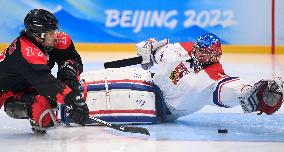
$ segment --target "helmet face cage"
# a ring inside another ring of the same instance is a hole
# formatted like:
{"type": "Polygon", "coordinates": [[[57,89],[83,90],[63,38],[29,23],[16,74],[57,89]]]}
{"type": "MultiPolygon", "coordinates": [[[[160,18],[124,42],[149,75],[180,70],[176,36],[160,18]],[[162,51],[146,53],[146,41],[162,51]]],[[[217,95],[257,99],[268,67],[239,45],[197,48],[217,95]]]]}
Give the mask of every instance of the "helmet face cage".
{"type": "Polygon", "coordinates": [[[58,22],[56,18],[53,14],[46,10],[42,9],[33,9],[35,10],[31,10],[26,16],[24,20],[25,28],[25,30],[28,35],[28,36],[33,37],[35,36],[43,39],[44,34],[50,31],[59,29],[58,28],[58,22]]]}
{"type": "Polygon", "coordinates": [[[201,36],[195,41],[193,45],[192,56],[194,63],[194,67],[196,71],[200,71],[202,69],[206,66],[211,64],[219,62],[220,58],[222,54],[221,46],[221,42],[219,38],[215,35],[211,33],[210,34],[206,34],[201,36]],[[200,62],[200,58],[206,56],[208,57],[206,58],[200,62]]]}

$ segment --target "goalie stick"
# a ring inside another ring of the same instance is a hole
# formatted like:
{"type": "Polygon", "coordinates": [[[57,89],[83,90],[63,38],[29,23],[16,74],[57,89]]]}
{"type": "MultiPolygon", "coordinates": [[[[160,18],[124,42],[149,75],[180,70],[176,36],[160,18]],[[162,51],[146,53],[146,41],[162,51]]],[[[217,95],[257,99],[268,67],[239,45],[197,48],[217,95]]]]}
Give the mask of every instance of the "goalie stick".
{"type": "Polygon", "coordinates": [[[112,124],[103,120],[99,119],[95,117],[91,117],[90,115],[89,119],[93,122],[95,122],[111,128],[121,131],[125,132],[138,133],[147,135],[151,136],[150,135],[149,131],[145,128],[139,127],[123,126],[122,125],[112,124]]]}
{"type": "MultiPolygon", "coordinates": [[[[119,60],[107,62],[104,63],[104,67],[105,69],[110,68],[118,68],[128,66],[139,64],[141,64],[142,60],[143,60],[141,56],[137,56],[139,57],[135,57],[119,60]]],[[[153,43],[152,44],[152,50],[156,50],[156,49],[165,45],[169,43],[169,40],[167,39],[163,39],[163,40],[153,43]]]]}
{"type": "Polygon", "coordinates": [[[105,69],[110,68],[117,68],[129,66],[139,64],[141,64],[142,60],[143,60],[141,56],[137,57],[135,57],[119,60],[113,61],[104,63],[104,67],[105,69]]]}
{"type": "MultiPolygon", "coordinates": [[[[147,135],[151,136],[150,135],[149,131],[146,128],[138,127],[124,126],[116,124],[112,124],[110,123],[95,117],[91,116],[89,116],[86,122],[85,121],[86,125],[94,123],[97,123],[102,125],[105,126],[121,131],[125,132],[138,133],[147,135]]],[[[60,114],[60,118],[63,123],[67,125],[69,125],[70,121],[71,123],[72,121],[66,114],[66,109],[65,105],[61,104],[59,107],[60,114]]]]}

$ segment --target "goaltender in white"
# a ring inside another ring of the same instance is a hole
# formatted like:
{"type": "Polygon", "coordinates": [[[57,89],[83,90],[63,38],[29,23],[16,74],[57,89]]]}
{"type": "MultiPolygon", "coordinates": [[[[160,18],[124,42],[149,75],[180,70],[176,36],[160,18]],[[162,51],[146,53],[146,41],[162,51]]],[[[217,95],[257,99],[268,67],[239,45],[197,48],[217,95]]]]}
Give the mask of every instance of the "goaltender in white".
{"type": "Polygon", "coordinates": [[[225,73],[219,60],[222,54],[221,47],[221,40],[215,35],[211,33],[200,36],[195,42],[175,43],[171,44],[166,41],[158,41],[152,38],[136,44],[137,52],[138,56],[142,56],[143,60],[141,65],[143,69],[119,68],[108,69],[81,73],[81,77],[85,80],[83,89],[85,97],[87,98],[87,104],[90,110],[90,114],[111,122],[130,123],[152,123],[158,121],[176,120],[182,116],[198,111],[206,105],[213,105],[226,108],[231,108],[240,104],[245,113],[257,112],[261,113],[272,114],[280,108],[283,102],[283,81],[280,77],[276,77],[269,80],[261,80],[254,84],[247,84],[238,77],[231,77],[225,73]],[[156,64],[158,71],[153,75],[147,70],[156,64]],[[159,44],[159,48],[153,47],[154,44],[159,44]]]}

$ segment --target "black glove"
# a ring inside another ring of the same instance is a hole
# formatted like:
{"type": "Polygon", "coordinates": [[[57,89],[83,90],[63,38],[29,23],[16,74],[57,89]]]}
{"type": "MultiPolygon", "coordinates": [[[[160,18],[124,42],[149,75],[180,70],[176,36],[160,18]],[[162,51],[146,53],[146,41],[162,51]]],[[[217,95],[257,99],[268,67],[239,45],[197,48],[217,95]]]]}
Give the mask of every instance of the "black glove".
{"type": "Polygon", "coordinates": [[[79,72],[78,68],[78,64],[74,63],[73,63],[70,61],[65,61],[64,63],[59,66],[57,74],[57,79],[61,80],[64,83],[73,90],[78,90],[80,85],[78,78],[79,72]]]}
{"type": "Polygon", "coordinates": [[[66,110],[67,116],[68,116],[76,123],[80,125],[84,125],[87,120],[89,116],[89,110],[85,101],[82,97],[79,91],[75,90],[73,91],[72,91],[68,94],[66,96],[64,101],[67,108],[67,112],[66,110]]]}

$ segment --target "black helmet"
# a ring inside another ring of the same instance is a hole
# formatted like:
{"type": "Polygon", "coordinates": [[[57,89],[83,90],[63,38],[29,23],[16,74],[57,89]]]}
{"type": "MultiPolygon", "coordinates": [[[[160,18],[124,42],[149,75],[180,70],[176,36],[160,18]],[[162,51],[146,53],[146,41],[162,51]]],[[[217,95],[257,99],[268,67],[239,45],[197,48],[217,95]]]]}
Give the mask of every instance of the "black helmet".
{"type": "Polygon", "coordinates": [[[50,12],[46,10],[42,9],[33,9],[27,14],[24,20],[25,30],[28,36],[36,36],[41,38],[41,34],[49,31],[58,29],[58,22],[55,16],[50,12]]]}

